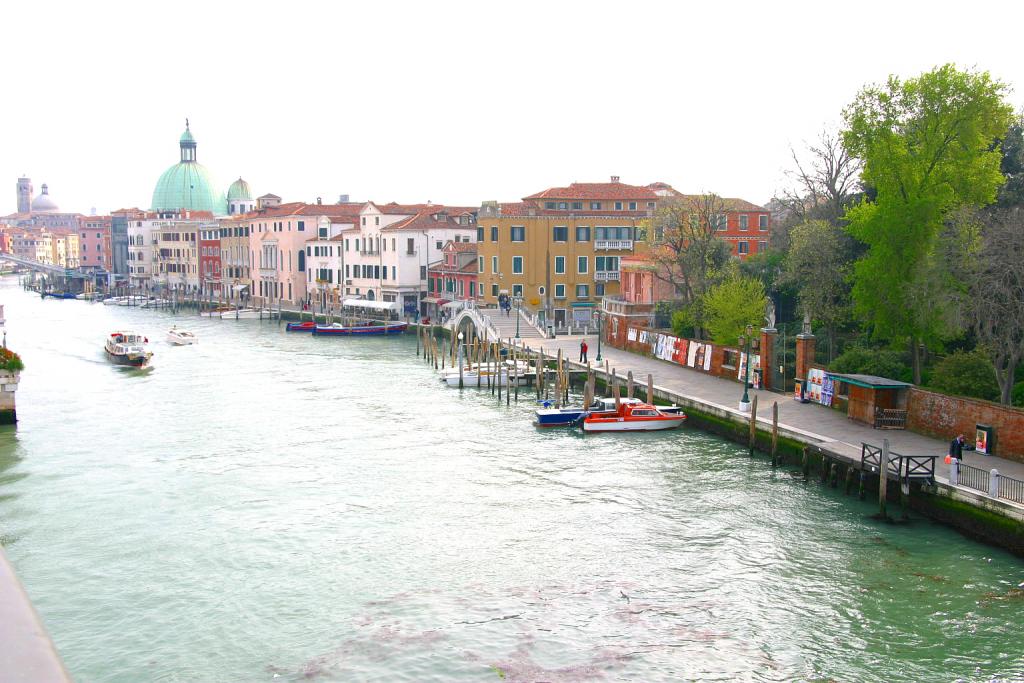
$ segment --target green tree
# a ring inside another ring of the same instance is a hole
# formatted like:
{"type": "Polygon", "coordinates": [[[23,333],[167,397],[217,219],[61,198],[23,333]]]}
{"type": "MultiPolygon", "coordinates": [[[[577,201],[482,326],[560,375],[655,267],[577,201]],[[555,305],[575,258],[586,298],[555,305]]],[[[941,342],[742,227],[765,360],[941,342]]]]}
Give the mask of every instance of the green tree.
{"type": "Polygon", "coordinates": [[[1001,170],[1006,180],[999,192],[998,204],[1002,207],[1024,206],[1024,116],[1019,115],[1014,120],[1005,136],[1001,141],[1001,170]]]}
{"type": "Polygon", "coordinates": [[[996,400],[999,396],[1000,390],[996,380],[995,370],[991,362],[981,350],[975,350],[969,352],[957,351],[947,356],[937,363],[932,372],[930,385],[935,390],[952,395],[972,397],[987,400],[996,400]]]}
{"type": "Polygon", "coordinates": [[[849,319],[850,291],[849,277],[852,269],[853,251],[852,240],[838,227],[823,220],[812,220],[796,226],[790,231],[790,248],[785,258],[781,281],[796,288],[800,310],[825,326],[829,339],[830,355],[835,346],[835,335],[837,327],[849,319]]]}
{"type": "Polygon", "coordinates": [[[867,86],[845,110],[844,144],[852,156],[863,161],[862,182],[876,191],[873,199],[866,198],[847,212],[848,231],[868,246],[867,254],[854,265],[852,296],[856,312],[869,324],[875,337],[910,343],[914,382],[921,382],[920,344],[934,343],[950,335],[949,321],[942,318],[942,307],[921,304],[947,295],[942,290],[954,273],[936,269],[936,245],[948,213],[961,206],[990,204],[1003,180],[1000,170],[1001,153],[995,141],[1007,134],[1013,112],[1003,99],[1007,87],[983,72],[960,71],[948,64],[904,82],[893,75],[884,86],[867,86]],[[937,282],[935,276],[944,271],[947,277],[937,282]]]}
{"type": "Polygon", "coordinates": [[[733,276],[708,290],[703,299],[704,317],[710,337],[715,343],[725,345],[735,345],[748,324],[759,329],[763,323],[767,299],[763,284],[758,280],[738,275],[733,276]]]}

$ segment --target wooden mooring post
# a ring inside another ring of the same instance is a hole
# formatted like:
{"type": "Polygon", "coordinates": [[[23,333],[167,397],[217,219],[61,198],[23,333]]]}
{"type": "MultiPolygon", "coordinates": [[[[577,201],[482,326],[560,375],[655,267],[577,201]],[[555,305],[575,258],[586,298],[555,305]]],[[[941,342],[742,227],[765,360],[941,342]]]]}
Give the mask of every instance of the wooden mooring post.
{"type": "Polygon", "coordinates": [[[627,397],[631,399],[634,397],[634,380],[632,371],[628,371],[627,376],[627,397]]]}
{"type": "Polygon", "coordinates": [[[758,401],[758,397],[756,394],[752,399],[750,410],[749,437],[749,455],[753,456],[756,443],[756,417],[758,401]]]}
{"type": "Polygon", "coordinates": [[[653,375],[648,373],[647,384],[647,403],[653,405],[654,401],[654,394],[653,375]]]}
{"type": "Polygon", "coordinates": [[[773,468],[777,466],[778,462],[777,452],[778,446],[778,401],[773,402],[772,417],[771,455],[771,465],[773,468]]]}
{"type": "Polygon", "coordinates": [[[889,519],[886,508],[887,502],[887,491],[888,479],[887,472],[890,453],[889,448],[889,439],[883,439],[882,447],[879,462],[879,511],[878,515],[879,519],[885,520],[889,519]]]}

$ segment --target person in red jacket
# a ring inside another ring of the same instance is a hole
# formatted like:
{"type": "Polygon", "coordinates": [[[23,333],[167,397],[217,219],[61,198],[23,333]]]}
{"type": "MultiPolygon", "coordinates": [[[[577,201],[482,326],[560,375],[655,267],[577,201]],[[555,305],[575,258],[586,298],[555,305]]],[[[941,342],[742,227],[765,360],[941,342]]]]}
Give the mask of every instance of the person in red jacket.
{"type": "Polygon", "coordinates": [[[580,346],[580,357],[579,362],[584,363],[588,362],[587,358],[588,346],[585,340],[582,340],[580,346]]]}

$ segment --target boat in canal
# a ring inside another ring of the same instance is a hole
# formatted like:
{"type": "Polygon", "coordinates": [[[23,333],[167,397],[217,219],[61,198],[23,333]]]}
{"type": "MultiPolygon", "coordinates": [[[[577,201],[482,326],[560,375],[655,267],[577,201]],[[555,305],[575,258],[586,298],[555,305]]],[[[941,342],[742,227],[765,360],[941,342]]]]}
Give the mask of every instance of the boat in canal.
{"type": "Polygon", "coordinates": [[[290,322],[286,324],[286,331],[293,332],[313,332],[318,324],[314,321],[304,321],[300,322],[290,322]]]}
{"type": "Polygon", "coordinates": [[[313,336],[373,336],[405,333],[408,325],[404,322],[363,321],[352,325],[346,325],[339,323],[335,323],[327,325],[316,325],[312,331],[313,336]]]}
{"type": "Polygon", "coordinates": [[[272,309],[259,309],[246,307],[244,308],[232,308],[221,312],[220,317],[223,319],[271,319],[277,316],[277,312],[272,309]]]}
{"type": "Polygon", "coordinates": [[[45,291],[40,294],[42,298],[71,299],[76,299],[76,294],[69,292],[45,291]]]}
{"type": "Polygon", "coordinates": [[[678,427],[686,420],[685,414],[681,413],[672,414],[659,410],[656,406],[645,403],[625,403],[620,403],[619,407],[611,413],[598,413],[585,416],[582,421],[583,432],[657,431],[671,429],[678,427]]]}
{"type": "MultiPolygon", "coordinates": [[[[542,408],[535,411],[536,426],[545,428],[550,427],[568,426],[576,424],[589,415],[612,415],[616,413],[615,398],[597,398],[587,407],[579,406],[571,407],[553,408],[551,401],[545,401],[542,408]]],[[[668,415],[683,415],[683,408],[674,404],[670,406],[657,406],[658,410],[668,415]]],[[[620,398],[620,404],[637,405],[644,403],[640,398],[620,398]]]]}
{"type": "MultiPolygon", "coordinates": [[[[534,371],[528,362],[523,360],[518,360],[513,364],[513,360],[506,360],[497,367],[493,366],[474,364],[464,366],[462,372],[463,386],[476,386],[480,377],[479,385],[488,386],[488,382],[497,381],[500,386],[525,386],[534,371]]],[[[459,367],[444,369],[440,374],[440,380],[452,388],[458,388],[460,374],[459,367]]]]}
{"type": "Polygon", "coordinates": [[[174,345],[191,345],[198,342],[198,338],[193,332],[177,328],[175,325],[167,332],[167,341],[174,345]]]}
{"type": "Polygon", "coordinates": [[[105,350],[108,358],[116,364],[143,368],[150,360],[153,354],[146,349],[147,338],[133,331],[115,331],[108,336],[105,342],[105,350]]]}

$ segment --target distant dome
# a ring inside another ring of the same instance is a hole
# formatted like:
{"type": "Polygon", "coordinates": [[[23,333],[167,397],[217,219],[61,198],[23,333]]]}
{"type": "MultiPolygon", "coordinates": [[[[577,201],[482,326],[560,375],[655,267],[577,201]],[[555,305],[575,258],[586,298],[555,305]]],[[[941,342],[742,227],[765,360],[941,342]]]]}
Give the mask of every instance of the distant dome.
{"type": "Polygon", "coordinates": [[[229,202],[233,200],[252,200],[252,194],[249,184],[239,176],[239,179],[232,183],[227,192],[227,199],[229,202]]]}
{"type": "Polygon", "coordinates": [[[155,211],[174,211],[183,210],[208,211],[216,215],[226,215],[226,203],[223,195],[215,190],[216,185],[212,175],[207,169],[196,161],[196,150],[197,146],[186,121],[186,129],[179,140],[180,154],[180,162],[169,168],[161,175],[154,190],[151,209],[155,211]]]}
{"type": "Polygon", "coordinates": [[[31,208],[32,212],[41,213],[54,213],[59,211],[59,207],[55,201],[51,198],[48,192],[48,186],[43,183],[41,194],[32,201],[31,208]]]}

